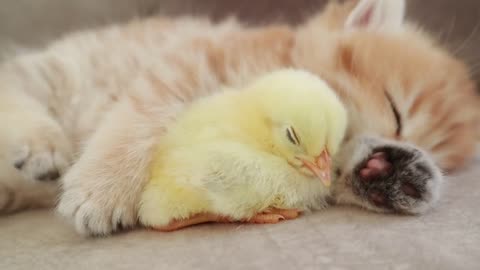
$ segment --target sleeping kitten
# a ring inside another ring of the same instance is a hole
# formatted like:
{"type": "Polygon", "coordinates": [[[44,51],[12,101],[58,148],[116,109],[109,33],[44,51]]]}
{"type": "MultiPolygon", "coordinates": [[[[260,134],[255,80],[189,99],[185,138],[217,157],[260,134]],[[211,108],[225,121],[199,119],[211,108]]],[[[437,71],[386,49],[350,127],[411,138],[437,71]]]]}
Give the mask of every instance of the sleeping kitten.
{"type": "Polygon", "coordinates": [[[404,0],[361,0],[341,4],[332,3],[320,14],[298,28],[281,25],[249,29],[230,19],[217,25],[205,20],[190,18],[169,19],[156,18],[73,34],[51,45],[48,49],[12,59],[0,68],[0,106],[1,110],[0,153],[4,160],[0,165],[0,206],[3,212],[10,212],[30,206],[43,206],[45,198],[53,202],[57,179],[63,174],[63,190],[58,207],[59,212],[73,222],[79,232],[89,234],[109,234],[123,227],[134,226],[137,220],[138,197],[146,180],[151,151],[175,117],[189,102],[227,85],[238,87],[260,74],[284,67],[304,68],[316,73],[333,85],[349,109],[350,125],[344,149],[337,157],[335,200],[340,203],[357,204],[373,210],[421,214],[434,204],[438,197],[442,179],[440,169],[457,169],[470,159],[473,152],[476,99],[473,84],[464,65],[445,52],[420,31],[404,23],[404,0]]]}

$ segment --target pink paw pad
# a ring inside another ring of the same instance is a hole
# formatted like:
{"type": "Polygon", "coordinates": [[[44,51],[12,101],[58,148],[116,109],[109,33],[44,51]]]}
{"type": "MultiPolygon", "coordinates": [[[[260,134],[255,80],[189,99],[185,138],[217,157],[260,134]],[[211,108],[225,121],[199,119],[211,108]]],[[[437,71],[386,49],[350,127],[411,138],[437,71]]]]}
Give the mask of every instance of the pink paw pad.
{"type": "Polygon", "coordinates": [[[386,176],[390,173],[392,168],[392,164],[388,161],[386,152],[378,152],[373,154],[367,162],[366,161],[365,167],[360,170],[360,176],[363,181],[369,181],[376,178],[386,176]]]}

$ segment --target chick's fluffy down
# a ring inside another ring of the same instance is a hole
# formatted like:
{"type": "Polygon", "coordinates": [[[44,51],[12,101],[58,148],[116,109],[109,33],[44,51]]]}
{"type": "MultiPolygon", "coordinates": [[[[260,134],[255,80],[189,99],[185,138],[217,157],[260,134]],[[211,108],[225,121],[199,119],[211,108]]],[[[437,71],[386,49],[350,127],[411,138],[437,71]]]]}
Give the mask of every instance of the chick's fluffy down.
{"type": "Polygon", "coordinates": [[[140,208],[140,222],[147,226],[163,226],[175,219],[185,219],[197,213],[212,213],[231,217],[236,220],[247,219],[270,207],[307,211],[324,207],[329,191],[319,180],[299,172],[298,168],[292,165],[289,159],[298,154],[315,156],[325,149],[332,155],[336,153],[341,142],[346,128],[346,111],[333,91],[319,78],[307,72],[295,70],[281,70],[263,76],[245,88],[237,91],[227,90],[216,95],[199,100],[186,110],[159,143],[152,165],[151,178],[143,193],[140,208]],[[301,145],[291,145],[285,134],[284,126],[294,126],[300,137],[301,145]]]}

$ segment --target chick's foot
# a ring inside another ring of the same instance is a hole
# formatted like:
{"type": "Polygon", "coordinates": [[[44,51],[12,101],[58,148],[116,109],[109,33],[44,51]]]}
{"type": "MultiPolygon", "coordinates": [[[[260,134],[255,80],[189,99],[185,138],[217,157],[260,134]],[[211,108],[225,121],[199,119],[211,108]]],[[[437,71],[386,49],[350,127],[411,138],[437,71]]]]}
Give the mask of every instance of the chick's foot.
{"type": "Polygon", "coordinates": [[[182,219],[174,220],[165,226],[153,227],[153,229],[164,232],[168,232],[177,230],[191,226],[211,222],[224,223],[233,222],[232,220],[226,217],[215,214],[207,213],[200,213],[186,219],[182,219]]]}
{"type": "Polygon", "coordinates": [[[300,211],[295,209],[284,209],[270,208],[265,211],[257,214],[247,221],[247,222],[251,223],[264,224],[274,224],[279,222],[283,220],[288,220],[297,218],[300,214],[300,211]]]}

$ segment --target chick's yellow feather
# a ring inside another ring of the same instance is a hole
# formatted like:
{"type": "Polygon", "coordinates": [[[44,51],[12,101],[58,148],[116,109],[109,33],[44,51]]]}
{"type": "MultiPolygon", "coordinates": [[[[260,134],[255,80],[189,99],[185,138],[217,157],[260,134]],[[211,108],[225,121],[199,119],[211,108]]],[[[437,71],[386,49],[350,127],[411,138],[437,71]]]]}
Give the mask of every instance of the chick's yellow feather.
{"type": "Polygon", "coordinates": [[[200,99],[183,112],[159,143],[152,165],[151,178],[142,195],[139,215],[141,223],[148,226],[162,226],[175,219],[183,219],[198,213],[214,213],[238,219],[246,219],[270,207],[305,210],[324,207],[329,190],[305,165],[320,164],[316,158],[325,153],[332,155],[336,153],[343,138],[347,122],[347,114],[339,99],[324,81],[305,71],[287,69],[266,74],[243,89],[235,90],[226,90],[216,95],[200,99]]]}

